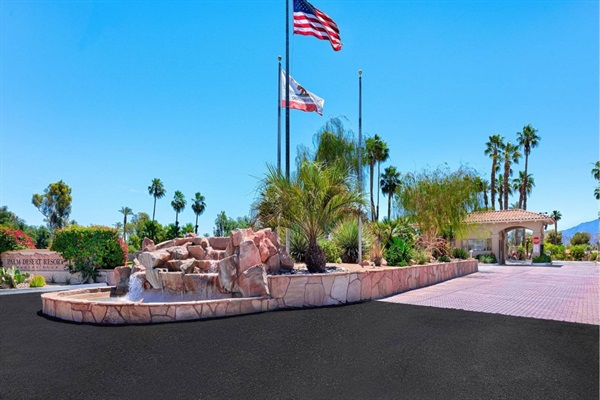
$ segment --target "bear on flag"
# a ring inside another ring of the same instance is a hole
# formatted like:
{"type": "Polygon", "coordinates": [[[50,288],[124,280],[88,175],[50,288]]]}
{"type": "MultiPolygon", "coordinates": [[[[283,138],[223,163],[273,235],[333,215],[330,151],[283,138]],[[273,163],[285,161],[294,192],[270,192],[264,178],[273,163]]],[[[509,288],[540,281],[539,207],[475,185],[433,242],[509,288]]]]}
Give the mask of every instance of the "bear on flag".
{"type": "MultiPolygon", "coordinates": [[[[324,99],[321,98],[310,92],[305,89],[293,79],[290,74],[289,93],[290,102],[289,107],[291,109],[295,109],[307,112],[316,112],[320,115],[322,115],[324,104],[324,99]]],[[[285,95],[286,75],[283,69],[281,71],[281,80],[282,84],[280,89],[282,97],[281,106],[284,109],[286,106],[285,95]]]]}

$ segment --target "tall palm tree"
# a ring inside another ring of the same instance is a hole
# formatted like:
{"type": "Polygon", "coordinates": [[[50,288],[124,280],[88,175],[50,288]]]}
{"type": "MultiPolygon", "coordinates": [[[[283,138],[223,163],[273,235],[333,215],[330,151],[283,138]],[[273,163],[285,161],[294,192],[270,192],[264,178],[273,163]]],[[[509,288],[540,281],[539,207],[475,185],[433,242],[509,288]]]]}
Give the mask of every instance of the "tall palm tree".
{"type": "MultiPolygon", "coordinates": [[[[501,210],[505,210],[509,209],[508,203],[504,203],[504,195],[505,191],[504,184],[504,176],[503,174],[499,174],[496,178],[496,183],[495,183],[497,194],[498,192],[498,201],[499,209],[501,210]]],[[[507,195],[512,196],[513,192],[513,188],[509,185],[507,189],[509,194],[507,195]]]]}
{"type": "Polygon", "coordinates": [[[518,208],[525,209],[524,204],[525,198],[531,194],[533,186],[535,188],[535,181],[531,173],[526,175],[524,171],[519,171],[519,176],[513,179],[512,184],[512,188],[517,191],[518,191],[519,195],[518,208]]]}
{"type": "Polygon", "coordinates": [[[127,240],[127,218],[129,215],[133,215],[133,212],[131,208],[123,206],[119,211],[119,212],[123,214],[124,218],[123,221],[123,240],[127,240]]]}
{"type": "Polygon", "coordinates": [[[148,188],[149,194],[153,196],[154,198],[154,204],[152,218],[152,223],[154,223],[155,219],[156,200],[161,198],[165,196],[166,195],[166,191],[163,184],[161,180],[157,178],[153,178],[151,185],[148,188]]]}
{"type": "MultiPolygon", "coordinates": [[[[375,164],[386,160],[389,156],[389,150],[386,143],[376,134],[374,137],[365,139],[365,145],[366,149],[365,160],[369,166],[370,178],[370,191],[371,213],[371,220],[375,222],[378,218],[378,211],[375,204],[373,187],[374,183],[374,170],[375,164]]],[[[378,172],[379,170],[379,163],[378,165],[378,172]]]]}
{"type": "Polygon", "coordinates": [[[600,181],[600,161],[598,161],[594,164],[594,168],[592,170],[592,175],[596,180],[600,181]]]}
{"type": "Polygon", "coordinates": [[[594,195],[597,200],[600,200],[600,161],[597,161],[594,165],[594,167],[591,172],[593,177],[598,181],[599,181],[599,185],[595,188],[594,195]]]}
{"type": "Polygon", "coordinates": [[[562,217],[561,211],[555,210],[549,215],[554,219],[555,233],[556,235],[557,233],[557,224],[558,222],[562,217]]]}
{"type": "Polygon", "coordinates": [[[381,179],[380,167],[381,163],[387,161],[389,158],[389,149],[386,142],[382,141],[381,151],[378,155],[377,162],[377,174],[378,178],[377,181],[378,185],[377,194],[376,216],[377,221],[380,213],[379,204],[379,199],[381,179]]]}
{"type": "Polygon", "coordinates": [[[178,191],[175,191],[174,197],[171,203],[172,208],[173,208],[176,213],[175,230],[175,231],[178,236],[179,229],[178,214],[184,210],[187,203],[184,196],[182,192],[178,191]]]}
{"type": "Polygon", "coordinates": [[[521,155],[519,151],[519,146],[515,145],[514,146],[511,142],[507,142],[502,149],[503,159],[504,165],[503,188],[503,194],[504,198],[503,203],[506,210],[508,206],[508,197],[512,189],[509,183],[509,179],[513,172],[511,168],[512,164],[517,164],[521,155]]]}
{"type": "Polygon", "coordinates": [[[491,188],[491,201],[492,209],[495,209],[495,205],[496,191],[497,188],[495,184],[496,180],[496,174],[499,170],[500,153],[502,148],[504,147],[504,138],[498,134],[494,134],[496,135],[489,136],[489,140],[486,144],[486,148],[483,153],[488,156],[492,159],[492,164],[490,181],[491,183],[490,190],[491,188]]]}
{"type": "MultiPolygon", "coordinates": [[[[530,154],[532,148],[537,147],[541,139],[539,135],[537,135],[538,130],[534,128],[529,124],[524,126],[522,132],[517,132],[518,145],[522,147],[524,152],[525,157],[524,180],[524,187],[528,187],[528,183],[527,181],[529,177],[528,172],[528,158],[530,154]]],[[[527,199],[528,193],[523,193],[522,209],[527,210],[527,199]]]]}
{"type": "Polygon", "coordinates": [[[490,187],[488,181],[478,176],[474,178],[476,186],[481,193],[482,194],[485,210],[488,210],[489,206],[489,202],[488,191],[490,187]]]}
{"type": "Polygon", "coordinates": [[[394,166],[390,166],[385,169],[383,174],[380,180],[381,190],[384,194],[388,196],[388,212],[387,217],[388,221],[391,220],[391,204],[394,193],[395,194],[397,187],[399,187],[401,183],[400,178],[400,174],[394,166]]]}
{"type": "Polygon", "coordinates": [[[267,175],[262,179],[258,199],[254,206],[256,216],[265,226],[276,227],[295,227],[306,239],[308,244],[305,259],[308,271],[312,273],[324,271],[326,259],[323,250],[318,246],[317,238],[322,235],[337,222],[350,213],[357,214],[358,207],[362,202],[362,197],[358,188],[350,189],[347,172],[336,165],[326,168],[320,163],[305,160],[299,165],[296,173],[289,180],[275,168],[269,165],[267,175]]]}
{"type": "Polygon", "coordinates": [[[206,206],[205,201],[205,197],[200,194],[202,193],[198,192],[197,191],[193,200],[192,207],[196,217],[195,226],[194,230],[195,234],[198,234],[198,217],[202,214],[204,213],[206,206]]]}

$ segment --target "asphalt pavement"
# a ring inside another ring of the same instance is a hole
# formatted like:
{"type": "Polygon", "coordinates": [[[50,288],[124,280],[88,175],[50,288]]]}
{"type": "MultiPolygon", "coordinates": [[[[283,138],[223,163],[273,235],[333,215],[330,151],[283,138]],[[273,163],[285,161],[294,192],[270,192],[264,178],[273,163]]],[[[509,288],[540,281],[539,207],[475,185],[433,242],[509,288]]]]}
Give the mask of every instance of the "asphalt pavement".
{"type": "Polygon", "coordinates": [[[599,399],[599,326],[385,302],[369,302],[343,306],[297,310],[287,310],[210,320],[139,326],[104,326],[79,324],[52,319],[41,314],[40,293],[0,296],[0,399],[358,399],[599,399]]]}

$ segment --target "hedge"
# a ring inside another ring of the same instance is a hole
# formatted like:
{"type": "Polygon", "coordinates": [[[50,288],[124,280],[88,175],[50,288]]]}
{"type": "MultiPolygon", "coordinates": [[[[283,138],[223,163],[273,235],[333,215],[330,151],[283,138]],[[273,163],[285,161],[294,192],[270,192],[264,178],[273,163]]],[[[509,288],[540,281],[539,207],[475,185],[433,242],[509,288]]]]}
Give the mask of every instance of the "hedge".
{"type": "Polygon", "coordinates": [[[60,252],[64,259],[74,263],[82,263],[93,264],[95,269],[112,269],[118,266],[125,265],[127,260],[127,246],[120,237],[116,229],[102,226],[96,226],[86,227],[74,226],[68,228],[57,230],[51,245],[50,249],[54,251],[60,252]]]}

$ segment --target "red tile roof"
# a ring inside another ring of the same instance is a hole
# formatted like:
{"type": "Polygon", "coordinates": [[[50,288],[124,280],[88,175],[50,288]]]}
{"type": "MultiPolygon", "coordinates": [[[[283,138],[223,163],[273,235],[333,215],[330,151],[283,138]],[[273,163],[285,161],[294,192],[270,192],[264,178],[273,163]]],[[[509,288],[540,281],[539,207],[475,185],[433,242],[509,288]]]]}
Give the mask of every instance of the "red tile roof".
{"type": "Polygon", "coordinates": [[[543,222],[546,224],[554,224],[554,220],[548,215],[519,209],[510,209],[512,210],[491,211],[475,212],[468,215],[466,219],[466,223],[496,223],[529,222],[536,221],[543,222]]]}

